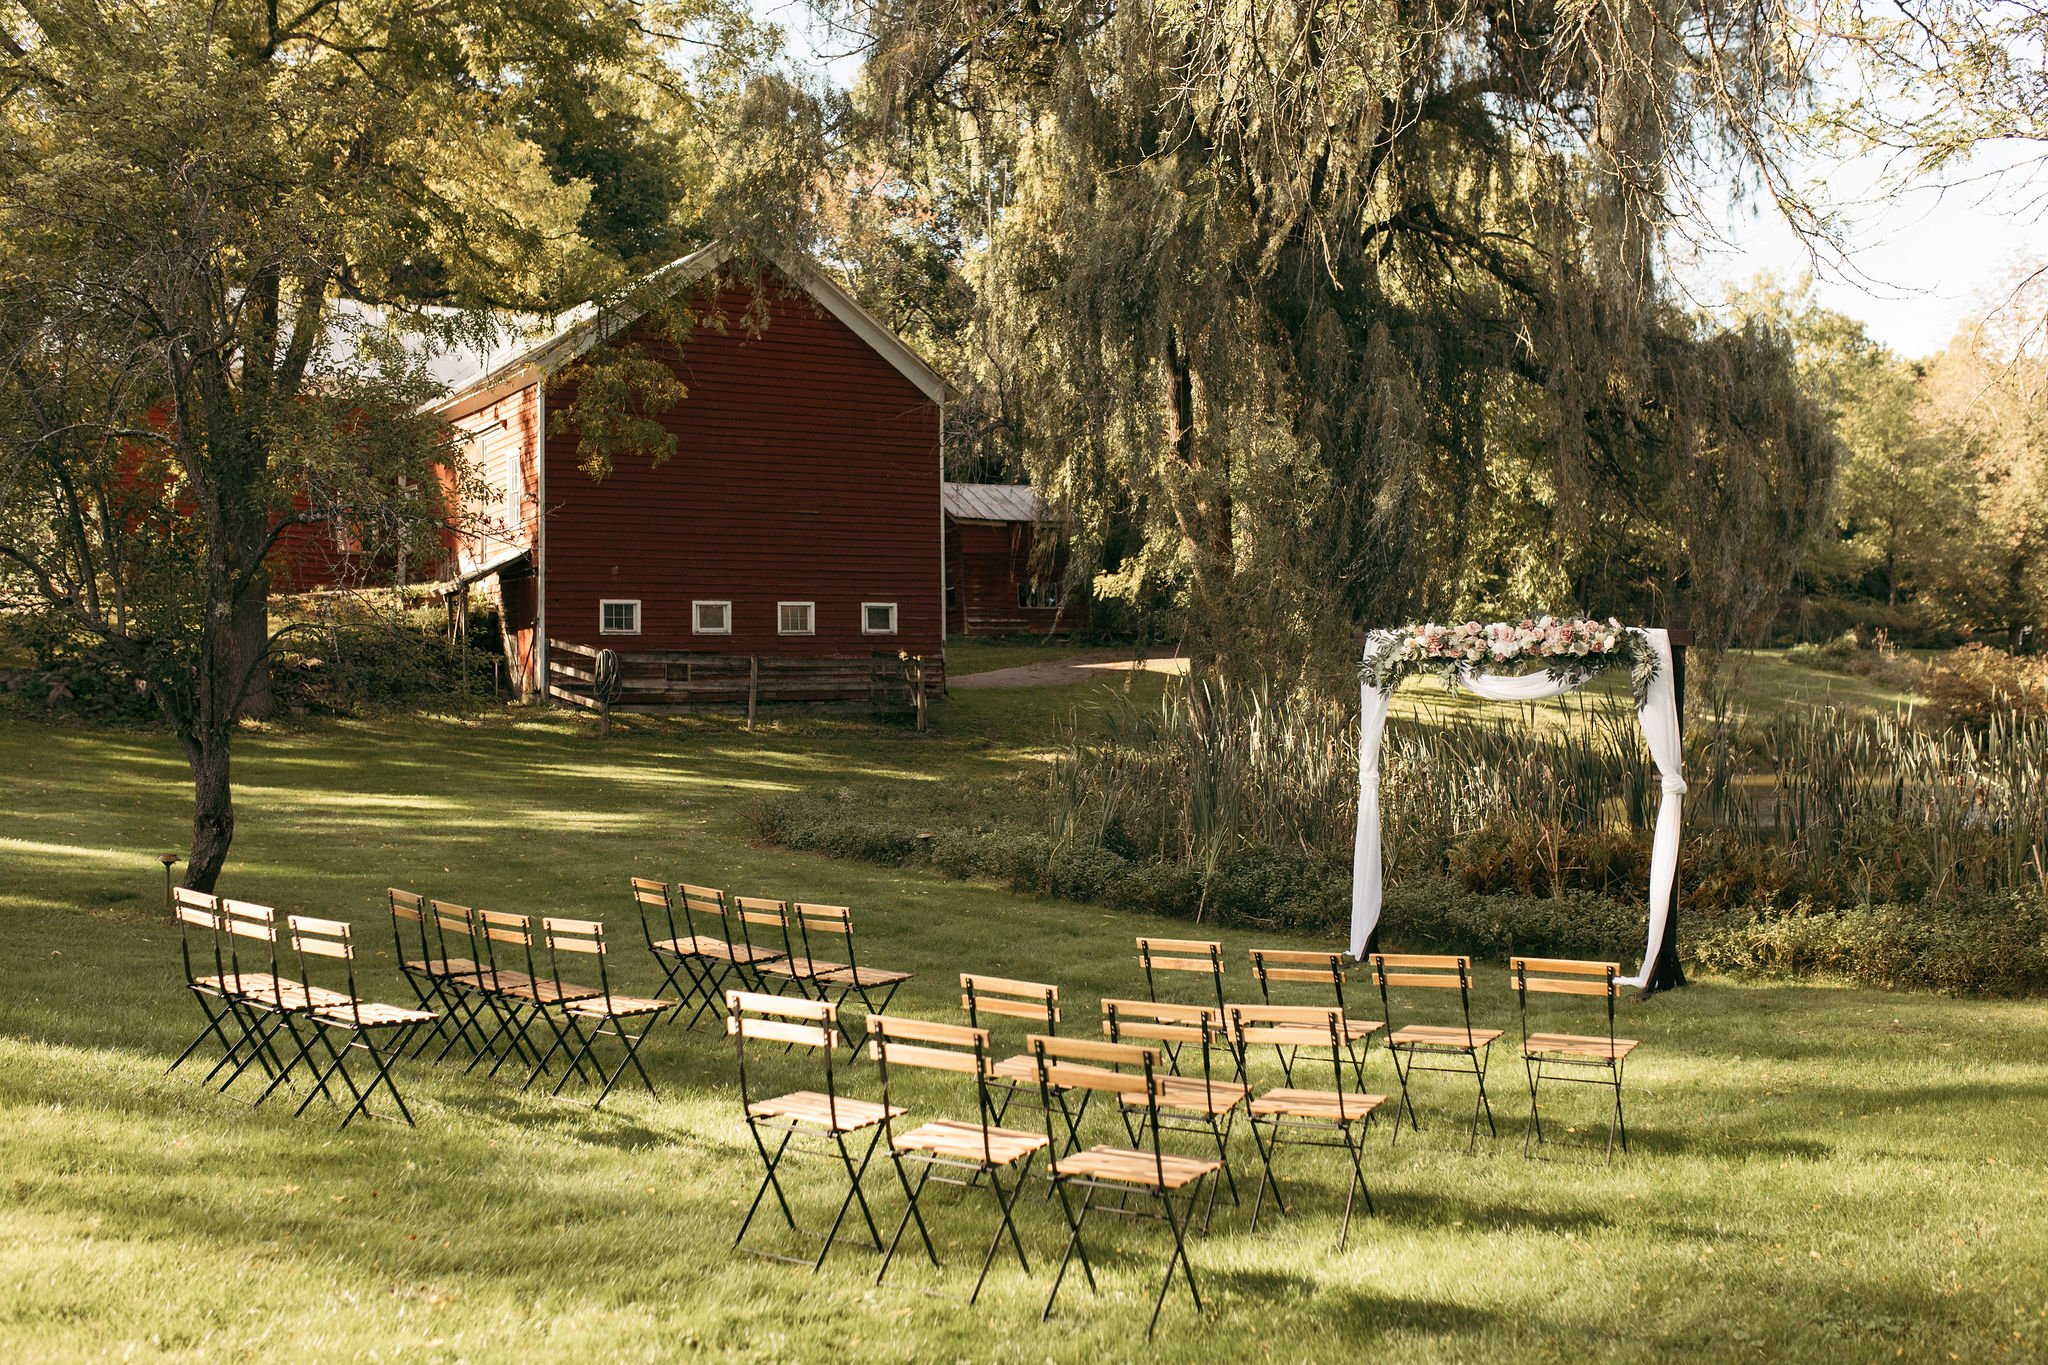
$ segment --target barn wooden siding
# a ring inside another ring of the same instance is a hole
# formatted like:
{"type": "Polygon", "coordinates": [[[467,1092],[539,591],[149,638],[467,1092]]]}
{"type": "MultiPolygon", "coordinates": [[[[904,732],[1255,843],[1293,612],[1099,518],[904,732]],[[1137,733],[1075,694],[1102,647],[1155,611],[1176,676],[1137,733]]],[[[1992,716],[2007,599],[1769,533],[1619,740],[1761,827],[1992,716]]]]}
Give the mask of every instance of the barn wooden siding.
{"type": "MultiPolygon", "coordinates": [[[[541,518],[538,452],[541,446],[542,392],[537,383],[519,389],[453,420],[457,437],[481,487],[469,505],[476,527],[463,543],[460,568],[467,573],[516,549],[535,550],[541,518]]],[[[536,577],[530,558],[524,566],[495,577],[505,641],[505,654],[510,684],[517,695],[528,698],[540,692],[536,577]]]]}
{"type": "Polygon", "coordinates": [[[1063,629],[1073,629],[1085,622],[1085,610],[1020,607],[1018,595],[1020,585],[1031,582],[1035,527],[1022,521],[994,524],[948,519],[947,534],[949,630],[961,635],[1044,634],[1063,629]]]}
{"type": "Polygon", "coordinates": [[[635,339],[676,367],[689,395],[660,419],[677,437],[677,451],[658,467],[643,457],[625,458],[600,482],[578,468],[577,433],[559,415],[574,402],[573,389],[556,379],[546,389],[545,628],[549,636],[632,654],[686,650],[730,657],[859,658],[878,650],[938,657],[943,649],[939,407],[843,324],[793,289],[770,294],[766,327],[752,336],[743,319],[754,298],[750,288],[726,288],[715,297],[726,330],[700,323],[679,356],[669,342],[643,331],[635,339]],[[639,635],[601,635],[598,604],[605,599],[639,599],[642,629],[639,635]],[[693,634],[690,604],[697,599],[733,602],[731,635],[693,634]],[[815,635],[783,636],[776,629],[780,601],[815,601],[815,635]],[[862,602],[894,602],[899,612],[896,635],[866,635],[861,630],[862,602]]]}

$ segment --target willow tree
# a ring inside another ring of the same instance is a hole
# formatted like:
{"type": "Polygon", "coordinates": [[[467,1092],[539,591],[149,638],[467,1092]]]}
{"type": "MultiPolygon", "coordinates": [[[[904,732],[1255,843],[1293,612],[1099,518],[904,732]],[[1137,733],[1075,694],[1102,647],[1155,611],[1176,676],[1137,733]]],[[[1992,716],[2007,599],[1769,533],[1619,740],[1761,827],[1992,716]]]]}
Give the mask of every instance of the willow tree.
{"type": "Polygon", "coordinates": [[[1595,608],[1648,589],[1584,569],[1606,523],[1629,521],[1666,576],[1707,592],[1783,583],[1782,538],[1804,538],[1830,459],[1826,439],[1786,382],[1783,346],[1757,333],[1704,336],[1659,295],[1657,238],[1707,148],[1731,148],[1769,178],[1772,122],[1798,98],[1800,59],[1768,4],[1747,0],[1599,0],[1589,5],[1077,0],[872,0],[842,16],[871,33],[864,104],[902,160],[939,148],[975,213],[962,266],[1017,449],[1033,478],[1076,511],[1085,571],[1121,532],[1130,536],[1124,579],[1177,593],[1197,642],[1219,659],[1255,654],[1265,665],[1342,648],[1347,624],[1466,604],[1489,519],[1518,513],[1501,481],[1517,461],[1538,501],[1547,593],[1595,608]],[[1745,518],[1767,503],[1768,515],[1735,529],[1686,515],[1702,491],[1745,518]],[[1731,551],[1756,571],[1738,582],[1720,571],[1731,551]]]}
{"type": "Polygon", "coordinates": [[[365,533],[374,556],[445,532],[464,495],[461,453],[417,409],[431,389],[413,350],[339,300],[455,305],[438,326],[454,332],[487,303],[546,307],[587,297],[617,268],[581,236],[590,186],[562,170],[564,139],[529,140],[534,92],[591,87],[592,74],[634,67],[665,80],[672,35],[708,4],[537,5],[499,0],[227,3],[0,0],[0,572],[7,588],[64,617],[149,690],[191,764],[196,798],[187,885],[211,888],[234,836],[230,748],[239,713],[266,673],[270,552],[295,525],[336,520],[365,533]]]}

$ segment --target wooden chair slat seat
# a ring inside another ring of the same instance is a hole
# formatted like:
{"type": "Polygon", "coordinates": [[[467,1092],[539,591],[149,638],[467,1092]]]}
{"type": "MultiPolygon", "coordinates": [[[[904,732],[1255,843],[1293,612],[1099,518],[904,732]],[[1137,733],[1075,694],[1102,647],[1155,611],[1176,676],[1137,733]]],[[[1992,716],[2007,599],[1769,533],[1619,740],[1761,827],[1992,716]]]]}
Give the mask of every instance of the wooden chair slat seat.
{"type": "Polygon", "coordinates": [[[1252,1114],[1309,1118],[1333,1121],[1360,1119],[1386,1102],[1387,1096],[1377,1094],[1344,1092],[1341,1096],[1335,1091],[1283,1087],[1266,1092],[1252,1099],[1250,1107],[1252,1114]]]}
{"type": "Polygon", "coordinates": [[[315,1021],[340,1028],[352,1027],[358,1024],[366,1029],[429,1023],[435,1018],[434,1012],[370,1001],[352,1002],[344,997],[338,1004],[314,1009],[311,1014],[315,1021]]]}
{"type": "Polygon", "coordinates": [[[1568,1055],[1606,1059],[1627,1057],[1639,1044],[1637,1040],[1581,1035],[1546,1033],[1534,1033],[1525,1040],[1525,1055],[1568,1055]]]}
{"type": "Polygon", "coordinates": [[[194,983],[223,993],[243,997],[256,1004],[301,1011],[348,1004],[349,998],[346,994],[323,987],[309,986],[294,980],[267,973],[230,973],[217,976],[201,977],[194,983]]]}
{"type": "Polygon", "coordinates": [[[657,941],[653,946],[657,951],[683,956],[697,956],[735,964],[751,964],[768,962],[779,958],[783,955],[778,951],[741,944],[733,944],[710,936],[693,936],[657,941]]]}
{"type": "Polygon", "coordinates": [[[470,958],[437,957],[424,959],[408,959],[402,964],[405,970],[440,977],[451,977],[455,976],[474,977],[482,965],[470,958]]]}
{"type": "MultiPolygon", "coordinates": [[[[1159,1108],[1206,1115],[1224,1115],[1243,1102],[1250,1092],[1249,1087],[1233,1082],[1206,1082],[1200,1077],[1167,1075],[1157,1079],[1156,1091],[1159,1108]]],[[[1148,1103],[1142,1094],[1124,1094],[1120,1099],[1125,1105],[1142,1108],[1148,1103]]]]}
{"type": "Polygon", "coordinates": [[[1053,1170],[1058,1177],[1109,1181],[1156,1189],[1178,1191],[1221,1169],[1222,1163],[1212,1158],[1200,1158],[1175,1154],[1156,1155],[1149,1152],[1103,1145],[1053,1159],[1053,1170]]]}
{"type": "Polygon", "coordinates": [[[1389,1045],[1395,1047],[1466,1052],[1485,1047],[1502,1036],[1504,1031],[1497,1029],[1467,1029],[1457,1026],[1407,1025],[1393,1033],[1388,1040],[1389,1045]]]}
{"type": "Polygon", "coordinates": [[[565,1012],[587,1019],[607,1019],[657,1014],[675,1005],[677,1002],[665,999],[625,996],[613,994],[607,997],[601,995],[585,1000],[572,1001],[564,1005],[565,1012]]]}
{"type": "Polygon", "coordinates": [[[833,1134],[857,1132],[907,1112],[903,1107],[828,1095],[814,1091],[799,1091],[747,1104],[749,1117],[782,1119],[833,1134]]]}
{"type": "Polygon", "coordinates": [[[979,1162],[986,1156],[999,1163],[1009,1163],[1044,1148],[1050,1143],[1045,1134],[952,1120],[934,1120],[893,1138],[891,1146],[900,1151],[926,1151],[964,1161],[979,1162]]]}
{"type": "Polygon", "coordinates": [[[765,974],[797,980],[811,980],[823,977],[831,977],[848,970],[848,963],[819,960],[806,957],[784,955],[773,961],[762,964],[761,971],[765,974]]]}
{"type": "Polygon", "coordinates": [[[836,970],[822,971],[819,978],[828,984],[852,986],[871,989],[898,985],[911,979],[913,974],[906,972],[857,966],[853,966],[836,970]]]}
{"type": "Polygon", "coordinates": [[[600,997],[603,993],[596,988],[574,983],[532,978],[516,979],[518,974],[501,973],[496,974],[495,984],[501,992],[544,1005],[564,1005],[600,997]]]}

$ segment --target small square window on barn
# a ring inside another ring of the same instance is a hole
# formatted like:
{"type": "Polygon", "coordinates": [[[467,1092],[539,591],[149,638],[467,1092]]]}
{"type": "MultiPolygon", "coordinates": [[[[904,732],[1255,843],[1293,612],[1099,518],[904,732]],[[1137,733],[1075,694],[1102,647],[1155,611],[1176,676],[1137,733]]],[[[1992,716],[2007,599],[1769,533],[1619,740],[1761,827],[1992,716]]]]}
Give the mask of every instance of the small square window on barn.
{"type": "Polygon", "coordinates": [[[870,603],[862,603],[862,633],[872,635],[890,635],[897,633],[897,605],[893,603],[870,603]]]}
{"type": "Polygon", "coordinates": [[[600,605],[600,634],[638,634],[641,630],[641,602],[636,600],[601,600],[600,605]]]}
{"type": "Polygon", "coordinates": [[[715,601],[699,600],[692,603],[693,632],[699,634],[732,634],[732,605],[730,601],[715,601]]]}
{"type": "Polygon", "coordinates": [[[815,604],[811,602],[778,602],[778,633],[784,635],[810,635],[815,633],[815,604]]]}

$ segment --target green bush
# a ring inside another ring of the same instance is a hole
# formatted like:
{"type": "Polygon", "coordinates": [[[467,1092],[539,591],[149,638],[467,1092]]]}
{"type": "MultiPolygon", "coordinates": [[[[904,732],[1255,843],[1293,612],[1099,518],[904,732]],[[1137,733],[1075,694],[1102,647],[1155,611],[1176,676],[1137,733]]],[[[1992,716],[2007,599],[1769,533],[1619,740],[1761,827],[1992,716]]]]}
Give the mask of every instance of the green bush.
{"type": "Polygon", "coordinates": [[[2002,721],[2048,716],[2048,660],[2023,658],[1979,643],[1953,650],[1928,672],[1923,688],[1931,709],[1951,723],[1982,731],[2002,721]]]}
{"type": "Polygon", "coordinates": [[[1735,925],[1710,926],[1688,938],[1687,955],[1706,970],[1788,977],[1826,976],[1886,988],[1919,988],[1970,994],[2018,994],[2048,988],[2048,902],[2040,894],[1979,897],[1934,904],[1888,904],[1837,910],[1816,910],[1809,906],[1735,925]]]}

